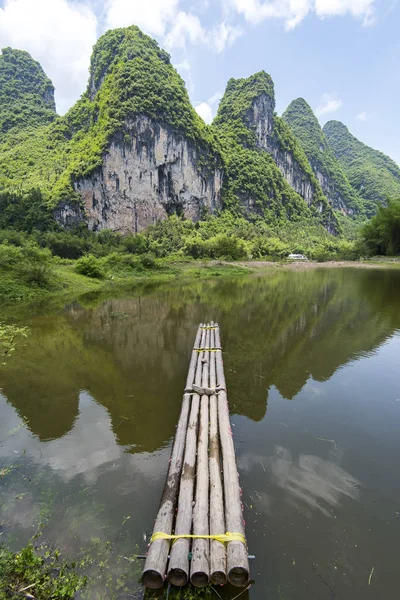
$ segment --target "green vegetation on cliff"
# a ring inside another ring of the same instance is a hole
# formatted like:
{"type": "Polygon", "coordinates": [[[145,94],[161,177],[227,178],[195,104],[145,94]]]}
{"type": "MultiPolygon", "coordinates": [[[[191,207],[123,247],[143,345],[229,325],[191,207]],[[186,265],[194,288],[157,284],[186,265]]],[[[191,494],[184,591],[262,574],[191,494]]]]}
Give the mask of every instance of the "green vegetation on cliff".
{"type": "Polygon", "coordinates": [[[338,121],[329,121],[324,125],[323,130],[336,157],[339,161],[353,188],[364,198],[376,204],[385,204],[389,198],[396,198],[400,196],[400,168],[394,161],[384,154],[367,146],[352,135],[344,124],[338,121]]]}
{"type": "Polygon", "coordinates": [[[45,201],[54,206],[61,200],[79,200],[79,196],[74,192],[73,184],[76,179],[90,174],[102,164],[104,154],[111,140],[117,135],[125,143],[130,143],[129,120],[140,114],[145,115],[171,127],[177,132],[192,140],[203,153],[204,164],[215,161],[214,153],[210,148],[213,142],[211,133],[192,107],[183,81],[170,62],[169,55],[158,47],[157,42],[144,34],[135,26],[122,29],[111,30],[101,37],[95,46],[91,62],[89,88],[65,116],[57,118],[55,122],[38,130],[34,136],[25,131],[14,137],[12,143],[0,144],[0,188],[25,193],[34,188],[40,188],[45,201]]]}
{"type": "Polygon", "coordinates": [[[39,126],[52,122],[56,117],[54,97],[54,88],[50,80],[45,74],[39,63],[33,59],[27,52],[4,47],[0,56],[0,143],[5,133],[11,130],[39,126]]]}
{"type": "Polygon", "coordinates": [[[351,186],[326,137],[317,119],[308,103],[303,98],[298,98],[291,103],[281,117],[290,127],[303,149],[315,173],[319,173],[324,181],[323,190],[334,208],[352,214],[356,214],[364,211],[363,202],[357,193],[351,186]]]}
{"type": "Polygon", "coordinates": [[[285,123],[274,113],[275,103],[273,81],[267,73],[261,71],[246,79],[230,79],[213,123],[213,128],[218,132],[226,175],[224,195],[226,207],[234,211],[245,214],[249,218],[262,217],[267,223],[277,224],[287,221],[315,216],[319,217],[319,212],[322,206],[322,222],[333,230],[337,226],[334,216],[322,192],[303,151],[285,123]],[[258,99],[265,100],[266,110],[273,121],[271,138],[278,151],[290,152],[302,171],[304,177],[308,177],[314,189],[314,200],[310,207],[302,197],[288,184],[270,152],[261,148],[257,141],[254,105],[258,99]]]}

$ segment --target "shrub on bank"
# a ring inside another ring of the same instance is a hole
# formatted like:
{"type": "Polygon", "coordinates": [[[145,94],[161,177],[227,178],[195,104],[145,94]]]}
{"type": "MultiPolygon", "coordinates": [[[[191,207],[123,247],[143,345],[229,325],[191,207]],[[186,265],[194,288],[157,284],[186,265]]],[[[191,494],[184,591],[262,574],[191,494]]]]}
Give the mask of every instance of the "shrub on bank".
{"type": "Polygon", "coordinates": [[[184,253],[196,259],[201,258],[226,258],[232,260],[240,260],[248,257],[248,248],[245,241],[233,235],[228,235],[222,233],[205,240],[200,237],[187,238],[183,249],[184,253]]]}
{"type": "Polygon", "coordinates": [[[46,287],[50,284],[53,271],[51,252],[47,249],[42,249],[34,243],[30,243],[23,247],[22,248],[22,260],[19,265],[18,270],[21,275],[27,283],[32,283],[42,287],[46,287]]]}
{"type": "Polygon", "coordinates": [[[144,269],[152,269],[156,267],[156,261],[155,257],[152,253],[148,253],[146,254],[142,254],[139,258],[140,263],[144,269]]]}
{"type": "Polygon", "coordinates": [[[19,279],[28,284],[35,284],[42,287],[48,287],[51,282],[53,273],[52,258],[51,252],[47,249],[43,249],[33,242],[30,242],[23,246],[16,246],[12,245],[7,242],[3,242],[0,246],[0,269],[13,274],[15,279],[19,279]]]}
{"type": "Polygon", "coordinates": [[[133,254],[145,254],[148,250],[148,240],[144,235],[140,234],[130,235],[123,238],[122,244],[126,252],[133,254]]]}
{"type": "Polygon", "coordinates": [[[75,269],[77,273],[87,276],[92,278],[101,279],[105,277],[105,273],[102,262],[92,254],[87,255],[82,257],[76,262],[75,269]]]}
{"type": "Polygon", "coordinates": [[[287,257],[291,250],[290,246],[289,246],[283,242],[278,238],[274,237],[258,237],[253,241],[251,249],[251,253],[254,258],[261,258],[268,257],[272,258],[276,260],[281,260],[287,257]]]}
{"type": "Polygon", "coordinates": [[[84,255],[87,251],[89,245],[87,241],[82,238],[70,233],[56,233],[52,232],[44,235],[41,239],[42,244],[51,250],[52,254],[62,258],[73,259],[77,259],[84,255]]]}
{"type": "Polygon", "coordinates": [[[208,242],[210,249],[210,255],[214,258],[221,258],[228,257],[234,260],[240,260],[248,257],[248,251],[245,241],[233,235],[230,236],[226,234],[219,234],[213,238],[209,238],[208,242]]]}

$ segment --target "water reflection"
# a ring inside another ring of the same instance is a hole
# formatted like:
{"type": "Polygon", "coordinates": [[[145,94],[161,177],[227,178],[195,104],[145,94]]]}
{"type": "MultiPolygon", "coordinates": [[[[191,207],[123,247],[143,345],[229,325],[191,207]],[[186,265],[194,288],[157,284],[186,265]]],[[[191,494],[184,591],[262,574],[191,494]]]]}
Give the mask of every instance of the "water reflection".
{"type": "MultiPolygon", "coordinates": [[[[245,453],[240,457],[239,467],[241,471],[248,472],[253,468],[261,464],[268,472],[268,476],[272,485],[280,488],[279,498],[307,516],[311,517],[314,510],[319,511],[326,516],[331,517],[333,513],[328,509],[339,507],[343,495],[357,501],[360,494],[359,490],[361,483],[347,472],[337,463],[314,455],[302,454],[295,458],[287,448],[276,445],[273,456],[264,457],[245,453]]],[[[270,495],[256,493],[255,501],[263,512],[272,515],[274,511],[273,501],[270,495]]]]}
{"type": "MultiPolygon", "coordinates": [[[[298,600],[324,598],[327,591],[311,566],[317,562],[326,581],[336,582],[337,598],[360,600],[396,597],[397,585],[398,508],[399,498],[398,380],[400,337],[392,334],[400,328],[400,273],[377,271],[320,271],[295,273],[275,272],[264,276],[153,287],[145,293],[111,299],[84,297],[60,310],[22,318],[33,332],[0,372],[0,459],[8,474],[0,478],[2,525],[22,545],[36,532],[40,522],[46,522],[45,535],[73,558],[83,546],[93,554],[91,544],[113,543],[109,556],[98,560],[110,567],[102,579],[95,576],[87,597],[121,597],[117,581],[124,570],[129,570],[131,596],[139,592],[138,575],[141,565],[127,562],[124,557],[146,550],[144,535],[151,529],[164,482],[195,330],[199,322],[216,318],[222,326],[225,364],[250,549],[257,556],[252,566],[256,585],[240,597],[258,600],[298,600]],[[114,578],[106,592],[104,582],[111,570],[114,578]],[[366,585],[373,564],[378,577],[366,585]]],[[[222,598],[233,598],[239,591],[223,589],[222,598]]]]}
{"type": "Polygon", "coordinates": [[[111,426],[119,445],[129,446],[131,451],[154,451],[173,435],[194,334],[198,321],[217,318],[222,327],[228,383],[231,389],[230,401],[233,412],[259,420],[265,415],[267,392],[274,385],[286,399],[292,399],[303,387],[311,375],[315,381],[324,381],[348,361],[372,352],[400,326],[400,272],[350,270],[295,273],[276,272],[268,276],[216,281],[199,281],[191,284],[154,288],[148,295],[85,303],[77,302],[65,307],[63,313],[28,319],[33,331],[24,348],[17,353],[2,372],[2,386],[5,394],[40,440],[60,438],[71,430],[79,411],[80,391],[84,389],[110,412],[111,426]]]}
{"type": "Polygon", "coordinates": [[[327,507],[338,507],[342,496],[346,496],[355,500],[358,499],[360,482],[335,463],[317,456],[300,454],[297,459],[293,458],[289,450],[278,446],[275,449],[275,456],[267,458],[267,465],[270,470],[273,483],[283,489],[286,494],[287,500],[300,510],[314,509],[320,511],[327,516],[333,516],[327,507]]]}
{"type": "MultiPolygon", "coordinates": [[[[109,470],[113,470],[128,449],[117,445],[109,413],[86,392],[81,392],[79,399],[79,407],[78,414],[70,431],[60,438],[43,442],[29,431],[28,423],[22,420],[0,393],[0,413],[2,417],[0,424],[0,458],[6,458],[16,454],[15,458],[24,456],[24,461],[32,461],[50,469],[66,483],[80,475],[87,484],[92,485],[109,470]]],[[[136,470],[148,479],[157,478],[160,471],[160,465],[167,457],[169,450],[167,446],[159,452],[151,455],[151,462],[148,453],[142,453],[130,459],[136,470]]]]}
{"type": "Polygon", "coordinates": [[[59,439],[42,441],[34,434],[0,393],[0,461],[4,469],[0,478],[2,525],[14,530],[14,535],[25,531],[29,535],[36,533],[41,523],[47,523],[47,537],[60,540],[60,544],[69,552],[76,554],[85,542],[94,536],[105,541],[119,536],[124,515],[130,516],[138,510],[145,516],[142,522],[128,522],[137,539],[141,539],[145,523],[151,523],[166,474],[170,449],[168,445],[153,453],[129,454],[128,449],[118,445],[112,430],[110,416],[107,410],[95,402],[87,392],[81,392],[79,399],[79,413],[70,431],[59,439]],[[114,513],[109,513],[107,497],[112,494],[114,513]]]}

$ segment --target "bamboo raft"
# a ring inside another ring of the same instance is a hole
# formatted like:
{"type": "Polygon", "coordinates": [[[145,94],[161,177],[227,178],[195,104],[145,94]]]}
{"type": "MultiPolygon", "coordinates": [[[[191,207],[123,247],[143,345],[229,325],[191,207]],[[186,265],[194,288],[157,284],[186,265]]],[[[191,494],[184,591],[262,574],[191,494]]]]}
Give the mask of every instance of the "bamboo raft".
{"type": "Polygon", "coordinates": [[[242,510],[241,495],[230,423],[219,326],[212,322],[206,325],[200,323],[195,340],[166,481],[152,535],[142,577],[143,584],[152,590],[163,587],[166,578],[172,585],[183,586],[189,583],[197,587],[203,587],[210,583],[224,585],[227,581],[240,588],[249,583],[249,564],[242,510]]]}

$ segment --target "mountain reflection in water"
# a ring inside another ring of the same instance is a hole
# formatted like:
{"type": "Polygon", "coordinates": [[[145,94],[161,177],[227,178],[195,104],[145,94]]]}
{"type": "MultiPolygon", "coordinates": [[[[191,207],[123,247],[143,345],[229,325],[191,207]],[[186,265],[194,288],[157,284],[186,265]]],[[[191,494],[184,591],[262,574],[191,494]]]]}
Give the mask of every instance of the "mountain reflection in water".
{"type": "MultiPolygon", "coordinates": [[[[144,554],[163,487],[197,323],[215,319],[221,324],[224,361],[250,550],[257,557],[252,564],[255,585],[241,597],[245,600],[322,600],[330,593],[312,566],[318,562],[318,571],[340,599],[369,600],[398,597],[397,552],[399,535],[400,443],[398,434],[400,351],[400,273],[396,270],[322,270],[301,272],[273,271],[265,275],[154,286],[117,298],[83,297],[59,310],[21,315],[21,323],[30,327],[31,333],[0,372],[0,458],[5,475],[0,478],[1,525],[18,549],[45,523],[44,534],[68,556],[76,557],[82,547],[92,555],[93,545],[111,543],[111,554],[101,560],[110,570],[96,575],[87,590],[87,598],[101,597],[111,571],[110,598],[121,597],[118,584],[125,572],[133,596],[140,598],[139,570],[141,566],[124,559],[137,551],[144,554]],[[367,583],[373,565],[377,576],[367,583]]],[[[225,588],[217,593],[228,600],[239,593],[225,588]]]]}
{"type": "Polygon", "coordinates": [[[118,443],[135,451],[153,451],[173,435],[197,322],[211,318],[219,320],[222,330],[231,407],[232,411],[258,421],[265,415],[267,390],[274,385],[286,399],[292,399],[303,387],[311,375],[317,381],[327,380],[339,367],[356,358],[372,352],[400,326],[400,273],[354,270],[304,272],[276,272],[264,277],[249,277],[230,280],[199,281],[190,284],[153,288],[149,294],[88,303],[78,302],[66,307],[62,314],[48,314],[28,319],[32,334],[2,373],[3,392],[22,417],[28,420],[30,429],[42,440],[58,438],[70,430],[78,413],[79,393],[83,388],[109,411],[118,443]]]}

